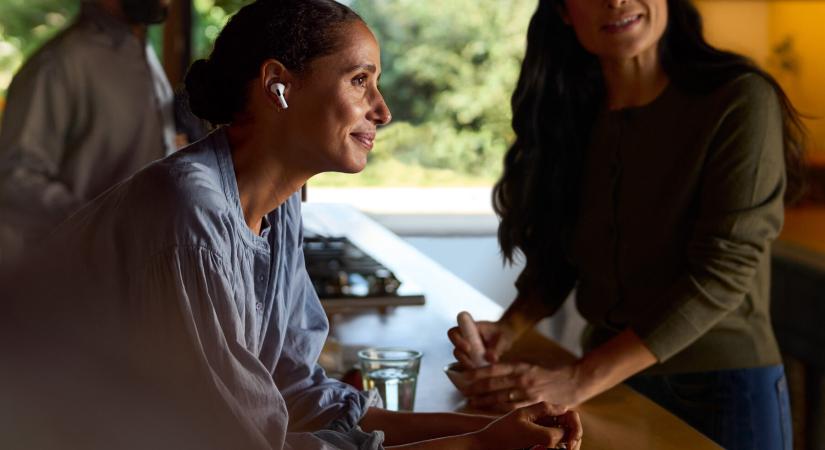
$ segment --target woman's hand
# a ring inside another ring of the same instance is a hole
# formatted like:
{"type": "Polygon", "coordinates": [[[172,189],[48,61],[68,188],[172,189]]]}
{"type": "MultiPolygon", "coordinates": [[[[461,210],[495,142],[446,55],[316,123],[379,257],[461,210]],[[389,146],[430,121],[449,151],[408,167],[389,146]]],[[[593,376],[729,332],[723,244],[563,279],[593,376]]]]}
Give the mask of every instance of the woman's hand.
{"type": "Polygon", "coordinates": [[[556,448],[560,443],[564,442],[569,450],[576,450],[580,448],[583,432],[580,419],[577,413],[552,406],[545,402],[541,402],[515,410],[491,423],[475,434],[477,444],[472,448],[491,449],[520,448],[532,448],[537,446],[542,449],[549,448],[556,448]]]}
{"type": "MultiPolygon", "coordinates": [[[[502,354],[510,348],[517,337],[517,332],[503,322],[478,321],[476,325],[481,336],[485,349],[485,359],[492,363],[497,362],[502,354]]],[[[453,327],[448,332],[448,337],[455,347],[454,354],[457,360],[465,367],[474,367],[471,356],[471,344],[461,333],[459,327],[453,327]]]]}
{"type": "Polygon", "coordinates": [[[491,409],[499,411],[509,411],[538,400],[565,407],[575,406],[611,388],[656,363],[656,357],[630,328],[590,352],[577,361],[550,368],[526,363],[499,363],[486,367],[469,371],[466,375],[470,383],[463,392],[469,399],[470,406],[481,409],[491,409]]]}
{"type": "Polygon", "coordinates": [[[575,406],[582,401],[579,396],[581,385],[578,368],[576,364],[569,364],[550,369],[527,363],[499,363],[478,369],[468,371],[467,376],[471,383],[464,393],[468,398],[470,407],[505,412],[543,401],[563,409],[575,406]]]}

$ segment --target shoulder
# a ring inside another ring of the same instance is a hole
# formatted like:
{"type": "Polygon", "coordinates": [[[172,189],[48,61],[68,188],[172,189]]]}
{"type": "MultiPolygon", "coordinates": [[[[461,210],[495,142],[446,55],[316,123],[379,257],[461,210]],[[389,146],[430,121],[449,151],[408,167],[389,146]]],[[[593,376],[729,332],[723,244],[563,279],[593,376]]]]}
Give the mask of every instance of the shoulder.
{"type": "Polygon", "coordinates": [[[23,64],[15,75],[9,89],[11,90],[20,83],[41,76],[53,76],[65,73],[66,69],[65,61],[67,60],[67,35],[71,29],[68,29],[61,32],[51,40],[47,42],[33,53],[23,64]]]}
{"type": "Polygon", "coordinates": [[[214,151],[207,143],[203,141],[187,147],[147,167],[145,182],[156,183],[168,187],[170,195],[169,199],[174,202],[176,206],[184,206],[184,209],[199,208],[215,208],[228,207],[228,200],[223,178],[222,168],[214,151]]]}
{"type": "Polygon", "coordinates": [[[93,65],[78,62],[88,59],[88,45],[87,31],[78,22],[59,32],[29,56],[15,75],[9,88],[9,97],[13,96],[16,90],[38,89],[42,81],[59,86],[67,96],[72,94],[73,83],[69,81],[77,78],[77,72],[90,71],[95,70],[93,65]]]}
{"type": "Polygon", "coordinates": [[[47,41],[28,58],[27,63],[33,63],[37,65],[54,65],[55,61],[63,63],[74,59],[87,53],[90,46],[89,33],[88,27],[84,25],[82,21],[76,20],[75,22],[60,31],[47,41]]]}
{"type": "Polygon", "coordinates": [[[710,136],[711,156],[726,163],[728,168],[733,167],[733,163],[758,165],[763,172],[770,166],[778,173],[782,172],[784,141],[783,108],[777,88],[768,79],[757,73],[747,73],[728,81],[709,96],[707,107],[707,119],[713,130],[710,136]]]}
{"type": "Polygon", "coordinates": [[[168,157],[151,164],[136,174],[129,182],[125,203],[136,212],[140,211],[151,220],[142,220],[159,235],[163,235],[179,244],[205,245],[211,241],[227,239],[232,223],[232,205],[225,188],[220,167],[214,152],[209,146],[196,144],[168,157]]]}
{"type": "Polygon", "coordinates": [[[781,134],[782,120],[782,105],[777,87],[766,77],[756,72],[743,72],[729,78],[710,91],[701,93],[684,89],[678,89],[680,101],[673,106],[686,121],[695,125],[694,130],[696,134],[715,139],[728,139],[724,136],[731,136],[756,132],[760,135],[766,131],[781,134]]]}
{"type": "Polygon", "coordinates": [[[713,92],[710,96],[710,100],[722,111],[730,112],[738,110],[746,112],[756,112],[768,110],[779,111],[779,99],[776,87],[762,75],[757,73],[744,73],[728,81],[713,92]]]}

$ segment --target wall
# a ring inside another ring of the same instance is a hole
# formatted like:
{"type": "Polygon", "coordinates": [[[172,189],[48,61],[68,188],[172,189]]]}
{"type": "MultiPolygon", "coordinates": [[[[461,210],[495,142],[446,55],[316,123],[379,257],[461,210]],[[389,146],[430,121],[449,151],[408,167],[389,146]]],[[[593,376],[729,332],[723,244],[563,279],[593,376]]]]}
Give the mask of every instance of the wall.
{"type": "Polygon", "coordinates": [[[404,240],[451,272],[500,305],[506,308],[517,294],[513,284],[521,269],[521,263],[514,267],[508,266],[503,266],[495,236],[463,236],[445,237],[423,236],[405,236],[404,240]]]}
{"type": "Polygon", "coordinates": [[[810,148],[814,158],[818,160],[825,159],[825,28],[822,24],[825,20],[825,0],[788,0],[778,1],[756,0],[696,0],[696,4],[702,14],[705,24],[705,33],[708,41],[719,47],[747,55],[772,74],[782,85],[792,102],[802,114],[809,117],[803,119],[810,132],[810,148]]]}
{"type": "MultiPolygon", "coordinates": [[[[488,297],[504,307],[508,306],[517,294],[513,283],[524,266],[520,263],[513,266],[503,266],[496,238],[493,234],[486,236],[401,236],[404,240],[488,297]]],[[[585,324],[584,319],[577,313],[573,300],[569,298],[561,310],[551,319],[547,319],[537,325],[537,330],[551,338],[575,354],[581,355],[580,336],[585,324]]]]}

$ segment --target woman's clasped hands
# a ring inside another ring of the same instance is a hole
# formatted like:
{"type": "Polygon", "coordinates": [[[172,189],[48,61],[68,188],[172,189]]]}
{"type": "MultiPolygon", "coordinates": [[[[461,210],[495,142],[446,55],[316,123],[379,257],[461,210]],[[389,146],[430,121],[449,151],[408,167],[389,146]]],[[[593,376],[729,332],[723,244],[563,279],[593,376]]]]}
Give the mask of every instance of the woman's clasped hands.
{"type": "Polygon", "coordinates": [[[475,323],[485,347],[484,357],[490,364],[483,367],[472,368],[471,345],[457,326],[449,330],[448,335],[455,347],[454,355],[464,368],[464,375],[467,383],[459,389],[467,397],[469,406],[478,409],[506,412],[539,402],[545,402],[565,410],[580,403],[579,366],[574,363],[560,364],[550,368],[524,362],[505,362],[500,360],[502,354],[510,348],[518,336],[516,331],[504,323],[482,321],[475,323]]]}
{"type": "Polygon", "coordinates": [[[492,422],[488,426],[476,433],[477,443],[473,448],[488,448],[493,449],[512,448],[513,444],[522,448],[538,449],[556,448],[563,444],[569,450],[578,450],[581,444],[583,433],[580,419],[577,413],[554,406],[544,402],[539,402],[513,411],[492,422]]]}

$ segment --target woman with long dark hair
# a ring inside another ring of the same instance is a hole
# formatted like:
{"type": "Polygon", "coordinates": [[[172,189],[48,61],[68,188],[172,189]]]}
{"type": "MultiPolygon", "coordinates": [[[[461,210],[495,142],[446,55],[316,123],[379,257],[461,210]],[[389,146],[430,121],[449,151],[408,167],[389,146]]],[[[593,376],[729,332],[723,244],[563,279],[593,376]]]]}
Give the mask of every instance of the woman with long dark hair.
{"type": "MultiPolygon", "coordinates": [[[[503,175],[494,188],[494,207],[501,219],[499,239],[504,257],[511,261],[521,252],[527,263],[517,282],[518,296],[499,321],[478,323],[491,366],[473,371],[476,381],[466,393],[473,405],[507,410],[538,399],[572,407],[625,380],[727,448],[790,448],[788,398],[780,354],[771,328],[769,311],[770,243],[781,230],[784,202],[795,197],[801,187],[803,132],[796,112],[775,80],[744,57],[713,48],[703,39],[700,15],[689,0],[541,0],[530,24],[525,58],[512,102],[516,140],[505,157],[503,175]],[[574,364],[546,368],[523,363],[502,363],[497,360],[524,331],[556,311],[575,287],[577,307],[588,322],[583,341],[586,354],[574,364]]],[[[460,361],[470,364],[469,343],[456,327],[449,332],[460,361]]]]}

